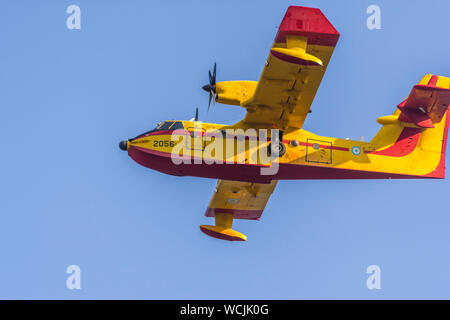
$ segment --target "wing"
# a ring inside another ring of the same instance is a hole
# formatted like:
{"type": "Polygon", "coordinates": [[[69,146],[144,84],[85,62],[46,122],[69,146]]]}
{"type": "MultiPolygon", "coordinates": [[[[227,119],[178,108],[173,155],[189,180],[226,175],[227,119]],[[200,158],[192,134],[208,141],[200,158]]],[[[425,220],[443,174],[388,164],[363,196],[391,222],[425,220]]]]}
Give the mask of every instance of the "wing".
{"type": "Polygon", "coordinates": [[[284,130],[289,127],[301,128],[307,115],[340,35],[319,9],[294,6],[290,6],[287,11],[282,21],[259,81],[256,86],[254,93],[247,101],[241,103],[248,110],[243,122],[251,126],[260,125],[275,126],[284,130]]]}
{"type": "Polygon", "coordinates": [[[275,180],[268,184],[253,183],[223,180],[218,180],[213,196],[207,209],[205,215],[208,217],[215,217],[216,226],[201,225],[201,230],[208,235],[221,239],[233,241],[246,241],[246,236],[238,232],[231,229],[232,225],[233,219],[243,219],[258,220],[262,214],[267,202],[277,183],[275,180]]]}

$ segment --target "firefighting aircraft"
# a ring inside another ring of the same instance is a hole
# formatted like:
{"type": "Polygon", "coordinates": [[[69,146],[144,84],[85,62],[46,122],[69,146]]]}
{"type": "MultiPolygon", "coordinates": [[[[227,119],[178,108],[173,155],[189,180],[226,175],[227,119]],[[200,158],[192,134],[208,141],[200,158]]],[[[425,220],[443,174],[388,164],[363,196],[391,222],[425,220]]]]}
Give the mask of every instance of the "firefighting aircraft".
{"type": "Polygon", "coordinates": [[[209,83],[202,88],[210,93],[209,102],[213,101],[224,104],[240,106],[247,110],[243,120],[231,126],[198,122],[198,110],[195,118],[190,121],[165,121],[156,128],[137,137],[120,142],[120,148],[127,151],[130,157],[143,166],[171,175],[205,177],[219,180],[205,214],[208,217],[215,217],[215,225],[202,225],[199,229],[209,236],[230,241],[246,241],[246,236],[232,229],[233,219],[259,220],[270,196],[279,180],[292,179],[394,179],[445,178],[445,155],[449,122],[450,78],[428,74],[414,87],[407,98],[398,105],[393,114],[376,119],[383,126],[370,142],[357,141],[321,136],[305,131],[302,127],[340,35],[319,9],[295,6],[290,6],[282,20],[259,81],[232,81],[216,82],[216,67],[209,74],[209,83]],[[210,162],[202,154],[213,140],[208,134],[212,130],[223,134],[214,136],[214,141],[230,142],[233,150],[239,137],[227,134],[228,129],[256,129],[256,136],[245,137],[245,150],[228,158],[219,152],[208,156],[222,161],[210,162]],[[250,142],[259,139],[259,129],[268,129],[267,142],[252,146],[250,142]],[[269,175],[261,175],[261,168],[274,165],[278,167],[277,171],[269,175]],[[269,162],[264,162],[257,155],[263,148],[269,156],[269,162]],[[174,154],[185,159],[198,161],[173,163],[174,154]],[[272,129],[278,129],[276,136],[272,136],[272,129]]]}

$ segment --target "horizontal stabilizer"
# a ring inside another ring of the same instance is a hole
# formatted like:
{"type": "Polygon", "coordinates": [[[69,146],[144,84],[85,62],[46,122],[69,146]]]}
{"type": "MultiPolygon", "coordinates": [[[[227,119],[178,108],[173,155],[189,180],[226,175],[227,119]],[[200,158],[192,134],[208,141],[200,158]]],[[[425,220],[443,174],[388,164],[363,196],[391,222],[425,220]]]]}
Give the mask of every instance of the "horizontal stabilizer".
{"type": "Polygon", "coordinates": [[[401,112],[399,117],[399,121],[407,122],[411,122],[419,127],[426,128],[433,128],[435,123],[439,123],[450,105],[450,79],[443,77],[433,75],[433,76],[428,75],[422,80],[420,84],[414,86],[410,94],[398,107],[401,112]],[[421,83],[429,78],[427,84],[421,83]]]}
{"type": "Polygon", "coordinates": [[[409,120],[404,122],[411,122],[418,126],[418,127],[425,128],[432,128],[434,127],[433,123],[431,119],[427,113],[425,113],[419,109],[406,108],[402,108],[402,113],[399,118],[400,122],[402,120],[400,119],[409,120]]]}

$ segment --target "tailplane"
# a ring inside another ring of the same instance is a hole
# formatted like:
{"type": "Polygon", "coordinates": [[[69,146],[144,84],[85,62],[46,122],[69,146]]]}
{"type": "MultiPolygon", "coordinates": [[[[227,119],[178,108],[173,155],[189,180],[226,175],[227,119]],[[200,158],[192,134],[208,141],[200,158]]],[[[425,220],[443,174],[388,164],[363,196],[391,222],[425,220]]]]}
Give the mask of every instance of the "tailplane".
{"type": "Polygon", "coordinates": [[[428,74],[413,88],[409,96],[397,106],[397,109],[393,115],[376,119],[383,126],[376,136],[370,142],[381,147],[369,153],[394,157],[405,157],[407,166],[405,170],[423,177],[436,178],[445,178],[445,156],[450,115],[449,107],[450,101],[450,78],[428,74]]]}
{"type": "Polygon", "coordinates": [[[446,112],[450,103],[450,78],[433,75],[426,75],[419,83],[413,87],[409,96],[397,106],[399,111],[396,115],[378,118],[379,124],[397,124],[408,127],[425,128],[434,128],[434,123],[440,123],[446,112]]]}

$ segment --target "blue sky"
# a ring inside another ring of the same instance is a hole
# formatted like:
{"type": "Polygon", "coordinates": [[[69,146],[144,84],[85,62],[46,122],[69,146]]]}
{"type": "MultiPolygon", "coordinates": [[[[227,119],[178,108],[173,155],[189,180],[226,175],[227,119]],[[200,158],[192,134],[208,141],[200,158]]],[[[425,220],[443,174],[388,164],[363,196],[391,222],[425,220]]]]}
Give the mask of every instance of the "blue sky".
{"type": "Polygon", "coordinates": [[[234,228],[249,236],[247,243],[229,243],[207,237],[199,231],[199,225],[214,222],[203,215],[217,181],[205,179],[167,176],[139,166],[117,147],[119,141],[152,128],[163,119],[191,119],[198,104],[202,121],[233,124],[245,114],[240,107],[218,105],[206,114],[208,96],[201,89],[215,60],[218,65],[218,80],[257,80],[281,19],[289,5],[319,6],[342,35],[304,128],[321,135],[370,139],[380,129],[375,118],[390,114],[426,72],[450,77],[448,30],[449,1],[318,1],[126,1],[50,0],[44,1],[6,1],[0,13],[1,121],[0,200],[0,298],[115,299],[283,299],[328,298],[335,299],[450,298],[449,215],[448,204],[449,180],[375,181],[280,181],[260,222],[237,221],[234,228]],[[73,264],[81,266],[82,290],[66,290],[66,267],[73,264]],[[373,3],[381,7],[382,30],[366,29],[366,8],[373,3]],[[66,8],[73,3],[80,6],[82,15],[81,30],[66,29],[66,8]],[[366,268],[373,264],[381,266],[381,290],[366,289],[366,268]]]}

